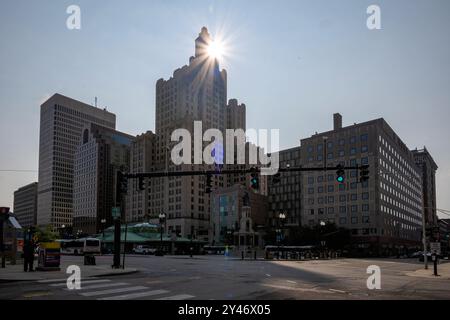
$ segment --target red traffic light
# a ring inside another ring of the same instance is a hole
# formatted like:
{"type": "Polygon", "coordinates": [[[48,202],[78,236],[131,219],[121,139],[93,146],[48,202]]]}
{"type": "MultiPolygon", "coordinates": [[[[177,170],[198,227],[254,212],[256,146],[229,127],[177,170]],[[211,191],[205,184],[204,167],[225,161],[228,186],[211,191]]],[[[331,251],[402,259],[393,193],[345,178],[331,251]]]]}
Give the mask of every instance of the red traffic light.
{"type": "Polygon", "coordinates": [[[10,208],[8,207],[0,207],[0,214],[8,214],[10,212],[10,208]]]}

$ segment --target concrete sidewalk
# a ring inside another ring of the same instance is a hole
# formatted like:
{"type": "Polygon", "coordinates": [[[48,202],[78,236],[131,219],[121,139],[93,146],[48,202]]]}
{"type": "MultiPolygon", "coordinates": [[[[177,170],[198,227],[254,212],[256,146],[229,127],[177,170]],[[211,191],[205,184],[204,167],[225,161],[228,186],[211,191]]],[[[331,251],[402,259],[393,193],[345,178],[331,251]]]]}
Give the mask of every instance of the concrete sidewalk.
{"type": "MultiPolygon", "coordinates": [[[[6,268],[0,268],[0,282],[27,281],[31,281],[46,280],[67,278],[70,274],[66,274],[67,267],[75,263],[61,263],[61,267],[60,271],[43,271],[23,272],[23,264],[19,263],[15,265],[6,265],[6,268]]],[[[112,269],[110,265],[106,265],[104,264],[100,265],[86,266],[82,264],[75,264],[81,268],[81,278],[113,276],[131,274],[140,271],[134,268],[116,269],[112,269]]]]}
{"type": "Polygon", "coordinates": [[[422,268],[412,272],[410,272],[404,273],[408,276],[417,277],[428,278],[432,278],[444,280],[450,280],[450,263],[448,262],[443,262],[437,265],[438,276],[434,276],[434,269],[433,264],[431,261],[428,265],[428,269],[426,271],[423,266],[422,268]]]}

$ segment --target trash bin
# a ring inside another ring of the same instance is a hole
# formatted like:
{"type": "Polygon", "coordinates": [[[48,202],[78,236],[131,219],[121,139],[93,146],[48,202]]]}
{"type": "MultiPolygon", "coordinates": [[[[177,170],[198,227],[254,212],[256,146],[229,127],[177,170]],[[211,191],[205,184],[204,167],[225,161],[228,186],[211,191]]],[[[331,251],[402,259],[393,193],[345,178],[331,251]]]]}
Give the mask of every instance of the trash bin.
{"type": "Polygon", "coordinates": [[[96,263],[95,256],[93,255],[85,255],[84,258],[84,265],[96,265],[96,263]]]}

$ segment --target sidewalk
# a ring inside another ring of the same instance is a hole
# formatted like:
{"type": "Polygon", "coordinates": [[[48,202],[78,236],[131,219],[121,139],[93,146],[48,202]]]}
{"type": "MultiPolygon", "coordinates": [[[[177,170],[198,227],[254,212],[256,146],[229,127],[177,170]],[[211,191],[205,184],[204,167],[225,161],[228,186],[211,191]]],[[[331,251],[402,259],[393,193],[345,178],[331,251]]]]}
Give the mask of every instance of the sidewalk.
{"type": "MultiPolygon", "coordinates": [[[[7,264],[5,269],[0,268],[0,282],[29,281],[47,280],[56,279],[61,279],[69,277],[71,275],[66,273],[67,267],[72,263],[61,263],[61,271],[45,271],[23,272],[23,265],[19,260],[17,265],[11,265],[7,264]]],[[[81,278],[98,277],[124,275],[138,272],[138,270],[134,268],[116,269],[112,269],[110,265],[100,265],[86,266],[81,264],[77,264],[81,270],[81,278]]]]}
{"type": "Polygon", "coordinates": [[[434,271],[433,263],[432,262],[428,264],[428,270],[425,270],[424,267],[415,271],[404,273],[408,276],[417,277],[428,278],[432,278],[444,280],[450,280],[450,262],[445,262],[437,265],[438,275],[440,276],[435,276],[433,275],[434,271]]]}

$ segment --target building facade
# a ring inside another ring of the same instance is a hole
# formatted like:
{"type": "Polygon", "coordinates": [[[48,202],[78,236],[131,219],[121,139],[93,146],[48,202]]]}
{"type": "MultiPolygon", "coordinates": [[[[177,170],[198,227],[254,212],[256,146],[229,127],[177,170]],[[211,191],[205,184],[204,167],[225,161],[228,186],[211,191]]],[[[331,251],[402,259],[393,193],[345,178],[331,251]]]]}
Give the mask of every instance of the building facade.
{"type": "Polygon", "coordinates": [[[126,206],[126,201],[119,203],[116,198],[116,183],[117,171],[121,170],[125,172],[129,171],[130,157],[131,146],[135,138],[127,134],[105,127],[94,124],[84,125],[82,132],[82,137],[74,156],[73,213],[73,232],[92,234],[98,233],[113,224],[112,217],[112,208],[118,205],[124,210],[126,206]]]}
{"type": "Polygon", "coordinates": [[[67,227],[72,226],[73,210],[73,167],[74,155],[82,133],[82,129],[85,124],[93,123],[114,129],[116,120],[115,115],[104,109],[100,109],[56,93],[41,105],[40,122],[38,197],[37,225],[50,225],[55,228],[61,228],[63,224],[67,227]]]}
{"type": "MultiPolygon", "coordinates": [[[[277,222],[276,220],[280,213],[286,214],[285,226],[300,226],[301,222],[301,189],[302,181],[300,172],[292,172],[290,173],[280,173],[280,178],[278,183],[274,183],[273,176],[268,179],[269,183],[268,188],[269,214],[271,218],[270,225],[275,226],[277,222]]],[[[295,167],[301,166],[301,151],[299,146],[281,151],[279,153],[280,168],[295,167]]]]}
{"type": "Polygon", "coordinates": [[[418,149],[412,150],[415,162],[418,167],[422,177],[422,182],[423,198],[426,227],[433,227],[437,226],[438,221],[436,209],[437,209],[436,198],[436,173],[438,166],[428,151],[425,146],[423,149],[419,150],[418,149]]]}
{"type": "Polygon", "coordinates": [[[342,127],[342,117],[338,114],[334,114],[334,130],[316,134],[306,139],[301,139],[301,155],[303,166],[310,167],[336,166],[340,164],[345,166],[370,165],[369,180],[361,183],[358,176],[358,170],[346,170],[344,183],[337,183],[335,172],[304,172],[302,184],[302,224],[311,226],[323,222],[333,223],[351,230],[354,245],[367,253],[381,254],[407,247],[416,247],[420,245],[422,225],[422,186],[421,175],[417,167],[412,153],[390,127],[383,118],[345,127],[342,127]]]}
{"type": "Polygon", "coordinates": [[[14,213],[17,220],[23,228],[27,227],[35,226],[37,221],[37,203],[38,185],[37,181],[27,185],[20,188],[14,192],[14,213]]]}
{"type": "Polygon", "coordinates": [[[267,196],[262,195],[253,191],[253,190],[242,185],[236,185],[224,188],[217,189],[212,193],[211,200],[210,238],[209,242],[213,245],[228,245],[251,244],[256,245],[260,244],[262,240],[260,231],[265,227],[267,223],[268,213],[267,196]],[[252,242],[247,239],[241,239],[240,237],[250,236],[250,230],[252,230],[252,242]],[[247,223],[241,224],[244,219],[247,223]]]}

